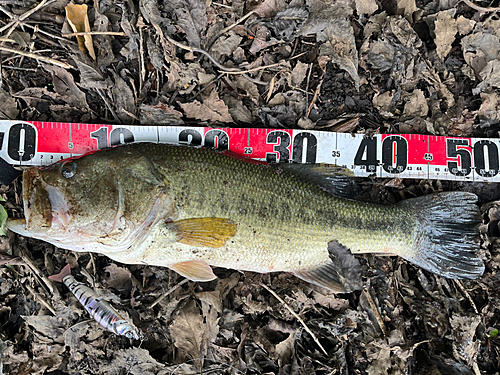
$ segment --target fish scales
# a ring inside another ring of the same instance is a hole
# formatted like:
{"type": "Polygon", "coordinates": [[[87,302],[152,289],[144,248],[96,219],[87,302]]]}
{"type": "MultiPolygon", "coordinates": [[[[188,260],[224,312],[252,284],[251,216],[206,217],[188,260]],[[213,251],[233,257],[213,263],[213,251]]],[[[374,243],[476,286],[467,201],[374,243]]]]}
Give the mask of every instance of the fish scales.
{"type": "Polygon", "coordinates": [[[285,171],[271,171],[268,166],[248,163],[209,151],[182,147],[171,147],[166,154],[162,145],[147,145],[142,152],[151,156],[161,174],[170,182],[172,196],[179,209],[179,218],[211,216],[216,217],[227,217],[239,223],[239,236],[224,248],[211,251],[215,259],[227,262],[233,260],[236,253],[248,261],[244,268],[251,268],[256,262],[273,263],[276,270],[288,270],[304,259],[305,253],[319,253],[315,256],[327,255],[325,244],[334,238],[355,252],[387,252],[388,248],[401,251],[410,244],[415,219],[406,211],[396,206],[375,206],[334,197],[320,188],[285,171]],[[282,258],[276,259],[276,247],[285,254],[282,258]]]}
{"type": "MultiPolygon", "coordinates": [[[[113,148],[61,163],[46,169],[33,168],[24,172],[23,186],[26,220],[8,222],[8,227],[15,232],[41,239],[70,250],[100,252],[119,262],[167,266],[194,281],[207,281],[214,278],[211,265],[255,272],[288,271],[305,280],[337,292],[360,288],[360,267],[352,253],[396,254],[430,271],[452,278],[475,278],[484,271],[484,263],[475,255],[474,228],[480,217],[474,194],[462,192],[446,192],[407,200],[395,205],[378,205],[347,199],[308,178],[316,166],[303,166],[303,174],[288,166],[271,166],[200,148],[147,143],[140,143],[113,148]]],[[[315,178],[336,178],[326,168],[324,174],[315,178]]]]}

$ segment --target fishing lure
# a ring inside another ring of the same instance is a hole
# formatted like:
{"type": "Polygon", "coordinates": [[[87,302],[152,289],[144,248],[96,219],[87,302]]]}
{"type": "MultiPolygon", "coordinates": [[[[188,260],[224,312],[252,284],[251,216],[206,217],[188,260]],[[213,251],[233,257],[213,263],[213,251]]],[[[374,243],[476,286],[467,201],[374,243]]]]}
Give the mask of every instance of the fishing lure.
{"type": "Polygon", "coordinates": [[[70,290],[93,318],[105,328],[110,331],[118,335],[122,335],[130,339],[140,340],[141,335],[137,329],[130,323],[122,317],[119,314],[113,307],[97,295],[95,291],[84,284],[76,280],[71,274],[70,264],[67,264],[58,275],[53,275],[48,277],[52,280],[64,283],[70,290]]]}

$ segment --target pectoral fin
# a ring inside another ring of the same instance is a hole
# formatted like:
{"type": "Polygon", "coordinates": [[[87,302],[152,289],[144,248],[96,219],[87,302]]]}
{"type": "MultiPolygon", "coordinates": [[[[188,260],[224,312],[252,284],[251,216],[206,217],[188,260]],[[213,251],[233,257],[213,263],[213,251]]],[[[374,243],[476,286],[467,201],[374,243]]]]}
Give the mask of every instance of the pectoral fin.
{"type": "Polygon", "coordinates": [[[221,247],[225,244],[227,240],[235,235],[237,230],[237,224],[228,219],[209,217],[207,218],[195,218],[180,220],[169,223],[166,224],[168,228],[175,232],[177,236],[176,238],[177,242],[193,246],[217,248],[221,247]]]}
{"type": "Polygon", "coordinates": [[[206,262],[202,261],[188,261],[177,263],[169,267],[170,268],[181,275],[193,281],[203,282],[210,281],[216,278],[216,276],[213,272],[211,268],[206,262]]]}
{"type": "Polygon", "coordinates": [[[328,243],[328,250],[330,256],[328,260],[314,267],[297,270],[293,273],[298,277],[306,281],[333,291],[335,293],[343,293],[350,292],[362,288],[361,275],[361,269],[358,261],[346,247],[336,241],[328,243]]]}

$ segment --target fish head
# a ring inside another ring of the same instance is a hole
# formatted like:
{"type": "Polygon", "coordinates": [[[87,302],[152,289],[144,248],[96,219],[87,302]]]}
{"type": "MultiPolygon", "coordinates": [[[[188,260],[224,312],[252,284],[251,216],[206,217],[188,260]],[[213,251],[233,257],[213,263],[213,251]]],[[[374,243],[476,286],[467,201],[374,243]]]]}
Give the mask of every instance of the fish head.
{"type": "Polygon", "coordinates": [[[23,193],[25,221],[16,220],[8,222],[7,227],[15,232],[48,241],[60,247],[78,251],[97,251],[83,244],[97,244],[113,246],[130,243],[154,222],[160,211],[164,209],[168,200],[167,185],[157,173],[151,161],[146,157],[127,147],[119,147],[105,151],[101,151],[78,158],[68,159],[44,168],[29,168],[23,172],[23,193]]]}

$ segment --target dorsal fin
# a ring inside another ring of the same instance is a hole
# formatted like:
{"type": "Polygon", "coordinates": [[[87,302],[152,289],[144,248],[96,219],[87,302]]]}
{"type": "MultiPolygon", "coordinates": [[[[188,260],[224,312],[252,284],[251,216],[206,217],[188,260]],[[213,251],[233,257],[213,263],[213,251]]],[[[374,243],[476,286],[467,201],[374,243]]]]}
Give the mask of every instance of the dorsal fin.
{"type": "Polygon", "coordinates": [[[305,179],[316,184],[329,193],[338,197],[347,198],[352,198],[358,194],[361,190],[359,184],[356,183],[355,177],[352,171],[346,168],[331,164],[311,164],[289,163],[284,163],[282,164],[276,164],[276,167],[305,179]]]}

